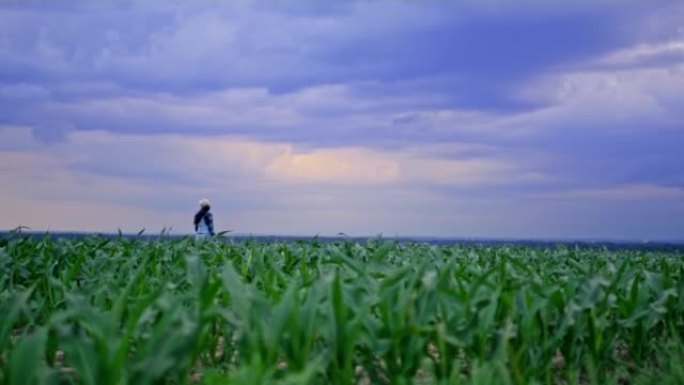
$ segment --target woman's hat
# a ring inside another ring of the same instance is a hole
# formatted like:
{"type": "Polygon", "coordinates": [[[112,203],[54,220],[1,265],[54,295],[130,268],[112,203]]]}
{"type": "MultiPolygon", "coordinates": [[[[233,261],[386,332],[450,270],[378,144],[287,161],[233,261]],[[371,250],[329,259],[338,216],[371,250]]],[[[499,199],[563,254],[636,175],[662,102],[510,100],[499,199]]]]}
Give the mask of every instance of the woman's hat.
{"type": "Polygon", "coordinates": [[[202,207],[207,206],[211,205],[210,204],[209,200],[205,198],[202,199],[198,202],[202,207]]]}

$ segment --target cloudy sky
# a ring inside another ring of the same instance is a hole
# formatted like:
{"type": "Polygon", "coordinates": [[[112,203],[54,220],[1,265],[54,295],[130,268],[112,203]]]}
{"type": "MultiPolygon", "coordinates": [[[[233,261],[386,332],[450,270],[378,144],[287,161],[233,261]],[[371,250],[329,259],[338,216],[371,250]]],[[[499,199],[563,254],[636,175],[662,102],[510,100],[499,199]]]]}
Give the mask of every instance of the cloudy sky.
{"type": "Polygon", "coordinates": [[[172,226],[174,233],[189,233],[199,198],[211,199],[217,229],[253,234],[406,235],[473,237],[663,240],[684,239],[684,3],[680,1],[535,1],[375,1],[108,1],[2,1],[0,11],[0,230],[24,225],[36,230],[155,232],[172,226]]]}

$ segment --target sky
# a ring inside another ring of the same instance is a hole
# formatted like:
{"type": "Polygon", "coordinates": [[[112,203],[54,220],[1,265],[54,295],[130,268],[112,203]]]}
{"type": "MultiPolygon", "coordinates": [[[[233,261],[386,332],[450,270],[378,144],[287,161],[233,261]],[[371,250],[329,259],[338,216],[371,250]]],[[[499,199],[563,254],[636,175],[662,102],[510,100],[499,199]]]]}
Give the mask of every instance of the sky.
{"type": "Polygon", "coordinates": [[[165,228],[176,234],[191,233],[199,198],[209,198],[217,230],[244,234],[429,236],[466,238],[684,240],[684,2],[678,1],[343,1],[6,1],[0,2],[0,230],[26,226],[37,231],[158,232],[165,228]]]}

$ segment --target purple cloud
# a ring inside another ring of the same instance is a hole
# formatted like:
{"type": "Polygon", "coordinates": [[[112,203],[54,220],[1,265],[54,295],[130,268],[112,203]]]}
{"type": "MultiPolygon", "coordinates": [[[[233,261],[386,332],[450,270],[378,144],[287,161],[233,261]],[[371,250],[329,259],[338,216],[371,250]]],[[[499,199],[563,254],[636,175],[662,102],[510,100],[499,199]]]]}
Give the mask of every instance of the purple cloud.
{"type": "MultiPolygon", "coordinates": [[[[0,151],[7,159],[32,160],[43,166],[48,162],[37,153],[61,160],[59,170],[79,180],[96,179],[98,188],[111,185],[101,179],[136,182],[143,188],[122,195],[120,204],[135,203],[151,191],[168,191],[168,186],[198,186],[198,191],[219,194],[227,188],[191,166],[180,143],[210,140],[227,145],[211,152],[242,155],[215,158],[217,176],[242,182],[244,189],[231,192],[242,209],[306,210],[305,199],[284,200],[262,192],[274,183],[289,194],[336,206],[344,199],[329,185],[332,175],[352,180],[349,196],[373,196],[372,205],[385,207],[384,216],[397,207],[413,206],[415,213],[462,212],[482,229],[509,221],[497,234],[515,230],[514,217],[523,213],[505,203],[512,199],[530,210],[529,229],[544,229],[543,208],[566,219],[556,222],[559,234],[573,225],[573,207],[589,211],[612,193],[631,199],[640,194],[652,197],[635,206],[680,209],[675,203],[684,184],[684,165],[678,150],[684,143],[681,92],[684,87],[684,7],[679,2],[643,3],[571,3],[353,2],[221,3],[211,2],[79,2],[5,2],[0,5],[0,127],[10,127],[0,151]],[[83,133],[108,137],[114,150],[108,152],[102,143],[85,145],[83,133]],[[378,203],[390,184],[401,192],[396,202],[378,203]],[[261,156],[243,152],[234,143],[246,143],[261,156]],[[155,137],[171,146],[152,146],[155,137]],[[492,214],[495,207],[511,217],[492,214]],[[475,202],[472,209],[457,202],[475,202]],[[539,203],[547,198],[560,205],[539,203]],[[129,145],[131,156],[120,155],[129,145]]],[[[176,205],[187,197],[179,193],[149,204],[176,205]]],[[[435,221],[462,233],[466,225],[443,218],[435,221]]],[[[611,213],[627,208],[617,199],[611,213]]],[[[66,176],[54,183],[75,186],[66,176]]],[[[354,201],[356,207],[368,209],[366,203],[354,201]]]]}

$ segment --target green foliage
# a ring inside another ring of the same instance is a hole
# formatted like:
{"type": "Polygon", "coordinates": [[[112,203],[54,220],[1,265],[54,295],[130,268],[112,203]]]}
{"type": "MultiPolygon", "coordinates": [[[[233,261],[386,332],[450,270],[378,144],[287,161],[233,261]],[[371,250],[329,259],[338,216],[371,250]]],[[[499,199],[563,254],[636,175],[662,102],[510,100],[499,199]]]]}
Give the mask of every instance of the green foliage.
{"type": "Polygon", "coordinates": [[[436,246],[373,240],[366,243],[276,242],[235,241],[222,237],[197,243],[192,239],[158,239],[143,242],[122,237],[112,240],[96,236],[78,240],[24,237],[17,233],[0,242],[0,384],[357,384],[608,384],[683,383],[682,359],[684,331],[684,254],[673,252],[614,251],[560,247],[549,249],[503,246],[436,246]]]}

